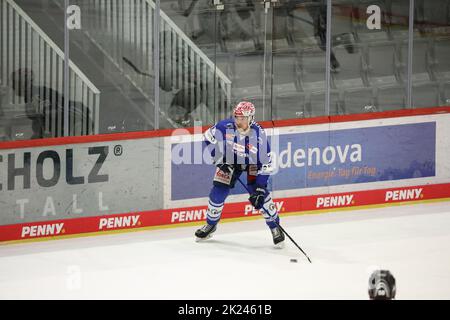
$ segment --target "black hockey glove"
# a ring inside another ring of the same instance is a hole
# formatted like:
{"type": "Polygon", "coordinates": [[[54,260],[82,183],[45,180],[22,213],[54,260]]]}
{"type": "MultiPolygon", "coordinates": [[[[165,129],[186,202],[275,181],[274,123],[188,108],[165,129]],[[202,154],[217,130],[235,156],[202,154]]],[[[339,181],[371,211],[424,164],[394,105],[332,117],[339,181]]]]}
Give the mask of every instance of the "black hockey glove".
{"type": "Polygon", "coordinates": [[[220,163],[222,164],[217,164],[217,167],[222,171],[228,174],[229,173],[231,173],[233,169],[233,165],[228,164],[224,163],[220,163]]]}
{"type": "Polygon", "coordinates": [[[258,210],[262,208],[263,207],[266,193],[266,190],[263,188],[256,188],[256,189],[253,194],[249,197],[249,200],[254,207],[254,208],[258,210]]]}

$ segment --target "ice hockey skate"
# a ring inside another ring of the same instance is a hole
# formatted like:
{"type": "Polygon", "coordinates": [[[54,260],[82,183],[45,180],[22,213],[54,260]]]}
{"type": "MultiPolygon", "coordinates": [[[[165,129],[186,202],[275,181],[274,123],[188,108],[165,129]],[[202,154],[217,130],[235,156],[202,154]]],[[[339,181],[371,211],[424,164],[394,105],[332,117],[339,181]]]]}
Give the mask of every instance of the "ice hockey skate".
{"type": "Polygon", "coordinates": [[[212,234],[216,231],[217,227],[216,225],[211,225],[207,223],[195,232],[196,240],[196,242],[203,241],[208,239],[212,237],[212,234]]]}
{"type": "Polygon", "coordinates": [[[270,229],[272,234],[273,240],[273,241],[275,248],[280,249],[284,248],[285,242],[284,243],[285,238],[284,234],[281,230],[280,228],[276,227],[271,229],[270,229]]]}

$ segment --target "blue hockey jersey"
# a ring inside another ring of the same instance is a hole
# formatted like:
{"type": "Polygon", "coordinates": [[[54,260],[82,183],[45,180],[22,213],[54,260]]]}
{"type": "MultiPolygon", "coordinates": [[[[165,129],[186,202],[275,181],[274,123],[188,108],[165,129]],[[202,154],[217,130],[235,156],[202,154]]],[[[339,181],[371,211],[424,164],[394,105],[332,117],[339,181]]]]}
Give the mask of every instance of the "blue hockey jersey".
{"type": "Polygon", "coordinates": [[[244,134],[238,130],[233,119],[229,118],[221,121],[206,131],[204,135],[204,140],[210,150],[215,163],[225,163],[237,165],[241,165],[245,167],[252,165],[256,166],[257,171],[256,184],[261,186],[265,186],[269,177],[273,170],[270,152],[270,146],[265,131],[258,123],[254,122],[250,125],[250,129],[244,134]]]}

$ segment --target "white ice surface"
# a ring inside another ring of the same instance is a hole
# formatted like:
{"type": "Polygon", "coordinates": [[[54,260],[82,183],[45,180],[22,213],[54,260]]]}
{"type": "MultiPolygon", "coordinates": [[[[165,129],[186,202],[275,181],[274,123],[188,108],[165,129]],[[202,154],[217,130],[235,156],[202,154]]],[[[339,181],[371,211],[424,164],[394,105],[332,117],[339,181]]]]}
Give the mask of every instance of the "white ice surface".
{"type": "Polygon", "coordinates": [[[0,246],[0,299],[266,299],[367,299],[368,278],[372,270],[379,268],[389,269],[397,280],[397,299],[450,299],[450,202],[434,203],[288,217],[282,217],[282,225],[309,255],[313,263],[309,264],[300,251],[286,238],[286,248],[281,250],[272,247],[270,232],[262,219],[257,220],[221,223],[214,237],[206,243],[196,243],[193,236],[196,226],[43,242],[0,246]],[[299,263],[291,263],[290,258],[296,258],[299,263]]]}

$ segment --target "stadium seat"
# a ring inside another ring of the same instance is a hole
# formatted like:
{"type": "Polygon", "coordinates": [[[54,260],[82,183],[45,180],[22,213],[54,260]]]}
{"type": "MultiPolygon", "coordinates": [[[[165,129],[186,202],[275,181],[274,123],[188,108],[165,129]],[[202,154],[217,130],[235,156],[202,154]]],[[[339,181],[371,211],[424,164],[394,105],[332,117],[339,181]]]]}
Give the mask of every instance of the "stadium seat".
{"type": "Polygon", "coordinates": [[[227,77],[231,78],[233,75],[234,70],[233,69],[233,64],[234,54],[230,53],[218,53],[213,57],[212,61],[216,64],[217,68],[223,72],[227,77]]]}
{"type": "Polygon", "coordinates": [[[450,106],[450,82],[447,82],[442,84],[441,93],[441,100],[440,105],[445,106],[450,106]]]}
{"type": "Polygon", "coordinates": [[[298,92],[299,93],[295,93],[284,95],[280,95],[275,98],[275,102],[273,110],[273,119],[276,120],[298,118],[307,118],[311,117],[310,111],[307,107],[307,103],[306,94],[298,92]]]}
{"type": "Polygon", "coordinates": [[[367,82],[367,67],[363,58],[363,51],[361,46],[355,45],[353,53],[349,53],[344,46],[339,46],[334,48],[334,52],[337,59],[340,64],[340,72],[333,72],[332,75],[335,86],[339,89],[347,88],[364,87],[367,82]]]}
{"type": "Polygon", "coordinates": [[[379,87],[376,91],[376,97],[375,104],[378,111],[383,111],[404,109],[406,105],[406,87],[399,85],[395,85],[393,86],[379,87]]]}
{"type": "MultiPolygon", "coordinates": [[[[322,116],[326,115],[325,98],[325,92],[312,92],[310,95],[309,104],[309,108],[311,117],[322,116]]],[[[334,90],[330,94],[330,111],[329,115],[341,114],[343,112],[340,112],[341,109],[338,92],[334,90]]]]}
{"type": "Polygon", "coordinates": [[[393,85],[398,83],[398,58],[396,54],[395,46],[395,42],[374,42],[369,44],[368,43],[366,55],[365,55],[368,68],[368,76],[369,84],[373,86],[380,86],[393,85]]]}
{"type": "Polygon", "coordinates": [[[220,21],[217,17],[216,11],[208,8],[205,4],[199,3],[189,15],[185,24],[184,30],[188,37],[192,39],[200,49],[209,54],[218,49],[221,50],[224,46],[222,41],[223,37],[220,26],[220,21]]]}
{"type": "Polygon", "coordinates": [[[258,96],[262,95],[263,81],[263,55],[243,54],[234,54],[231,59],[231,75],[233,95],[237,97],[250,96],[258,96]]]}
{"type": "Polygon", "coordinates": [[[219,31],[221,39],[223,38],[225,50],[228,52],[239,53],[249,53],[259,51],[262,49],[263,31],[256,20],[254,6],[250,6],[245,3],[231,3],[225,6],[225,10],[221,11],[219,16],[220,24],[219,31]]]}
{"type": "Polygon", "coordinates": [[[301,87],[304,91],[325,91],[326,65],[326,57],[325,52],[319,49],[313,50],[303,50],[299,56],[298,65],[300,77],[299,79],[301,87]]]}
{"type": "Polygon", "coordinates": [[[273,53],[272,60],[273,79],[272,86],[274,96],[295,92],[299,90],[299,79],[300,75],[296,67],[296,63],[298,58],[298,54],[295,50],[290,52],[278,53],[273,53]]]}
{"type": "Polygon", "coordinates": [[[318,48],[320,41],[315,35],[314,26],[314,20],[318,15],[320,8],[320,3],[311,1],[307,2],[300,1],[294,2],[288,11],[289,20],[288,18],[288,28],[295,47],[299,49],[305,49],[318,48]]]}
{"type": "MultiPolygon", "coordinates": [[[[412,81],[416,83],[423,82],[427,82],[432,81],[431,69],[430,48],[429,50],[430,42],[425,38],[421,39],[415,39],[413,43],[413,55],[412,62],[413,66],[412,73],[412,81]]],[[[408,40],[403,41],[399,49],[399,58],[401,62],[400,75],[402,81],[407,82],[408,53],[408,49],[409,45],[408,40]]]]}
{"type": "Polygon", "coordinates": [[[346,114],[352,114],[372,112],[377,111],[373,94],[373,88],[360,88],[358,89],[348,89],[344,91],[343,96],[343,101],[342,106],[346,114]]]}
{"type": "Polygon", "coordinates": [[[288,27],[288,21],[290,18],[288,15],[288,7],[284,6],[273,7],[273,19],[272,28],[267,29],[268,35],[267,35],[271,42],[272,51],[280,51],[288,49],[294,47],[294,43],[292,38],[292,34],[288,27]]]}
{"type": "Polygon", "coordinates": [[[415,108],[434,107],[439,106],[440,102],[439,90],[439,86],[435,83],[424,83],[426,84],[413,85],[412,90],[412,107],[415,108]]]}
{"type": "Polygon", "coordinates": [[[445,38],[440,38],[435,40],[433,49],[434,57],[434,64],[433,62],[434,73],[437,79],[441,81],[445,81],[450,80],[450,36],[445,38]]]}

